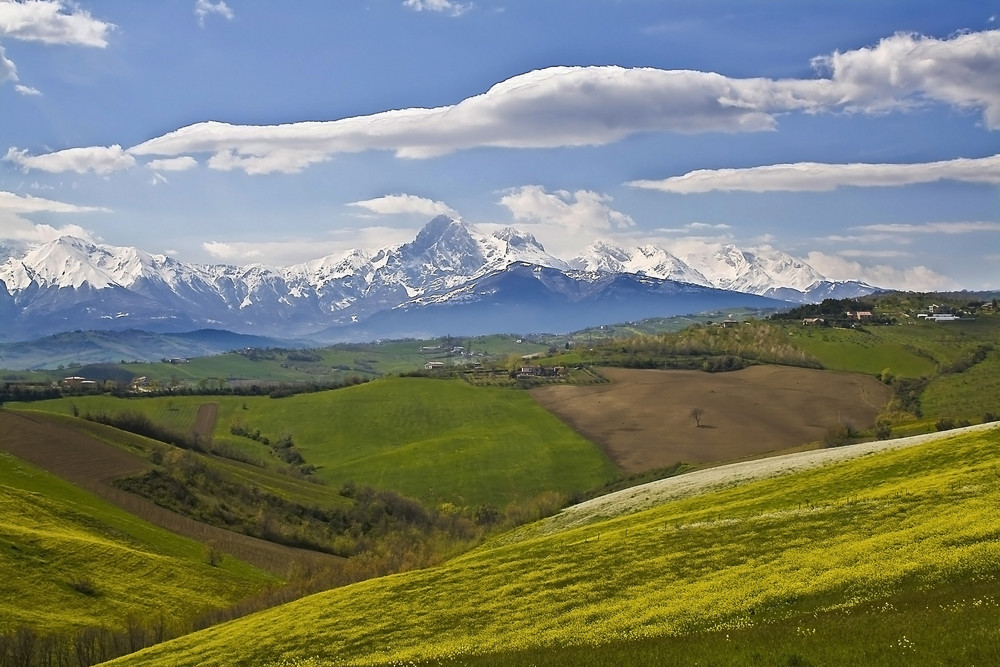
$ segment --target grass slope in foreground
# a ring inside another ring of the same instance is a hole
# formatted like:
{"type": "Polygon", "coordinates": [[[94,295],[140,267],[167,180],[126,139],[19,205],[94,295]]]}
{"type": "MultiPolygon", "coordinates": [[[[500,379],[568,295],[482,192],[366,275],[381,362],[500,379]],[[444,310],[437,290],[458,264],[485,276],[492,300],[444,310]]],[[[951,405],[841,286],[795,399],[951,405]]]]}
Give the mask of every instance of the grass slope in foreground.
{"type": "Polygon", "coordinates": [[[5,453],[0,453],[0,633],[24,625],[41,634],[62,634],[88,627],[124,628],[130,616],[150,622],[161,613],[169,622],[189,622],[198,612],[227,606],[253,593],[275,579],[245,563],[226,557],[214,568],[206,561],[204,545],[151,525],[62,480],[5,453]]]}
{"type": "Polygon", "coordinates": [[[689,664],[702,657],[714,664],[888,664],[998,664],[1000,654],[996,621],[1000,596],[1000,431],[992,428],[666,502],[650,509],[542,536],[537,529],[488,544],[441,567],[371,581],[317,595],[143,651],[116,664],[170,665],[239,664],[305,665],[436,664],[689,664]]]}

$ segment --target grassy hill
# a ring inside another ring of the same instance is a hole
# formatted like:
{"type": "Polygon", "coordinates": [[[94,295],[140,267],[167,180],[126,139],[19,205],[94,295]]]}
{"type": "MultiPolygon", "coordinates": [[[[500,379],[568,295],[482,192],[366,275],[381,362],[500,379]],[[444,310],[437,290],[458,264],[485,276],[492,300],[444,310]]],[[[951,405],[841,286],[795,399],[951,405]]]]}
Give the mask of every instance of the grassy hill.
{"type": "Polygon", "coordinates": [[[5,453],[0,453],[0,573],[0,633],[28,624],[38,633],[60,634],[98,626],[125,627],[129,618],[152,620],[161,615],[170,623],[189,624],[199,612],[227,606],[277,579],[236,559],[225,558],[213,565],[208,562],[205,545],[147,523],[77,487],[5,453]]]}
{"type": "Polygon", "coordinates": [[[459,380],[439,380],[424,378],[387,378],[359,386],[276,399],[266,397],[184,396],[143,399],[122,399],[109,396],[84,396],[36,402],[21,406],[63,414],[138,411],[161,424],[186,433],[193,430],[199,408],[207,403],[218,405],[218,416],[211,436],[218,442],[261,462],[273,464],[274,458],[268,445],[231,433],[234,425],[251,432],[258,431],[272,443],[288,435],[309,465],[316,466],[316,476],[336,489],[347,482],[391,489],[433,505],[445,502],[462,507],[491,504],[501,508],[512,502],[529,500],[545,492],[567,494],[600,486],[617,475],[616,469],[601,451],[535,403],[527,393],[513,389],[473,387],[459,380]]]}
{"type": "Polygon", "coordinates": [[[262,664],[266,665],[531,664],[762,664],[833,665],[996,664],[1000,659],[996,620],[1000,608],[1000,492],[996,471],[1000,458],[1000,432],[995,428],[950,436],[919,445],[743,483],[721,482],[637,512],[624,507],[582,525],[544,530],[544,523],[514,538],[494,541],[436,568],[389,577],[323,593],[148,649],[114,663],[151,665],[262,664]]]}

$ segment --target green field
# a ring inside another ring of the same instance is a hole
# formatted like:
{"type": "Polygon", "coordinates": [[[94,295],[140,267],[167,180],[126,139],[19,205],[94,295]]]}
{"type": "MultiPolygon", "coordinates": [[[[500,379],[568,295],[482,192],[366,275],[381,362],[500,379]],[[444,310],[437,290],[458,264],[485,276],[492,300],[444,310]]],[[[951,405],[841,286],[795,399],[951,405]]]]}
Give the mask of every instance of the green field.
{"type": "Polygon", "coordinates": [[[762,664],[833,665],[996,664],[1000,659],[996,619],[1000,610],[1000,489],[995,472],[1000,461],[1000,432],[995,428],[722,489],[667,502],[631,514],[626,506],[581,527],[546,530],[546,523],[487,544],[440,567],[383,578],[316,595],[143,651],[114,664],[193,665],[607,664],[762,664]]]}
{"type": "Polygon", "coordinates": [[[28,624],[37,632],[59,634],[97,626],[124,627],[129,616],[151,620],[161,614],[172,622],[188,623],[201,611],[228,606],[276,579],[230,557],[214,568],[205,561],[205,545],[151,525],[86,492],[5,453],[0,453],[0,573],[0,633],[28,624]]]}
{"type": "Polygon", "coordinates": [[[275,399],[267,397],[208,397],[188,396],[122,399],[109,396],[85,396],[30,403],[19,407],[63,413],[139,411],[178,430],[191,430],[199,405],[209,402],[220,405],[214,439],[263,461],[275,461],[266,447],[247,438],[231,435],[231,427],[235,422],[275,440],[289,434],[309,465],[317,466],[317,476],[336,488],[347,482],[391,489],[433,505],[446,501],[460,507],[489,503],[501,508],[511,502],[528,500],[544,492],[570,494],[600,486],[618,476],[615,468],[602,452],[538,405],[526,393],[515,389],[474,387],[462,381],[421,378],[388,378],[348,388],[275,399]]]}

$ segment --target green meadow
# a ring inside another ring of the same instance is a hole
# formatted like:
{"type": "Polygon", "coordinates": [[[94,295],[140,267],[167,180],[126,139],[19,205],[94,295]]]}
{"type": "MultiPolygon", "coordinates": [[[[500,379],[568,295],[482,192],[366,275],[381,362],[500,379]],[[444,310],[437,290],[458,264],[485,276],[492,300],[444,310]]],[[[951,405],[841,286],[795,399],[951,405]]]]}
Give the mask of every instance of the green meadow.
{"type": "Polygon", "coordinates": [[[486,544],[437,567],[373,580],[325,592],[144,650],[113,664],[194,665],[692,664],[883,665],[995,664],[1000,660],[996,620],[1000,612],[1000,429],[945,436],[927,443],[692,495],[639,511],[617,508],[616,516],[569,529],[543,523],[486,544]]]}
{"type": "Polygon", "coordinates": [[[352,387],[275,399],[268,397],[187,396],[121,399],[110,396],[84,396],[31,403],[21,407],[64,414],[137,411],[180,431],[191,430],[200,405],[214,402],[220,408],[213,438],[261,461],[274,462],[269,449],[256,441],[230,433],[235,423],[274,440],[288,434],[309,465],[317,466],[316,476],[335,489],[348,482],[391,489],[433,505],[445,502],[461,507],[491,504],[501,508],[512,502],[529,500],[548,491],[567,495],[598,487],[618,476],[615,467],[599,449],[535,403],[526,392],[508,388],[474,387],[460,380],[391,377],[352,387]]]}
{"type": "Polygon", "coordinates": [[[123,627],[131,616],[148,621],[161,615],[172,622],[189,623],[200,612],[230,605],[274,582],[275,578],[230,557],[213,566],[206,561],[205,545],[154,526],[8,454],[0,453],[0,573],[0,633],[25,625],[40,633],[62,634],[89,627],[123,627]]]}

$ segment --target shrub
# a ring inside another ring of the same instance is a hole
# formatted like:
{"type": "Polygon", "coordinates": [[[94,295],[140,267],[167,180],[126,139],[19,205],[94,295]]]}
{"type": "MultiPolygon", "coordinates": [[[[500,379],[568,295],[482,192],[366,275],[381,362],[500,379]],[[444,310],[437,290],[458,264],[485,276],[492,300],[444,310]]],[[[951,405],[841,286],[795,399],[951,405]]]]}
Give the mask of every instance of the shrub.
{"type": "Polygon", "coordinates": [[[954,429],[956,425],[953,419],[947,418],[941,418],[936,422],[935,426],[937,431],[942,431],[954,429]]]}

